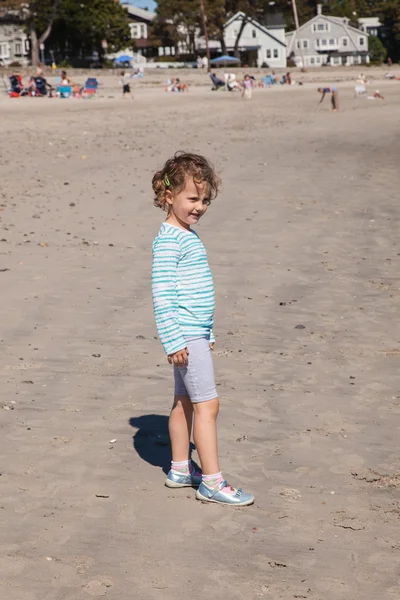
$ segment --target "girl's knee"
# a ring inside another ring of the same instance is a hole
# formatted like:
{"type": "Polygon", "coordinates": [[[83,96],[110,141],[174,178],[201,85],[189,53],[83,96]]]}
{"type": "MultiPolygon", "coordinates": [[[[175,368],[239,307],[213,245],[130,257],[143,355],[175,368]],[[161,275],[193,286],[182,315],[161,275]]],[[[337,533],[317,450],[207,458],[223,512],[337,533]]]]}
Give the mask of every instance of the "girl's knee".
{"type": "Polygon", "coordinates": [[[211,417],[217,417],[219,412],[219,401],[218,397],[208,401],[196,403],[193,406],[196,417],[197,416],[210,418],[211,417]]]}

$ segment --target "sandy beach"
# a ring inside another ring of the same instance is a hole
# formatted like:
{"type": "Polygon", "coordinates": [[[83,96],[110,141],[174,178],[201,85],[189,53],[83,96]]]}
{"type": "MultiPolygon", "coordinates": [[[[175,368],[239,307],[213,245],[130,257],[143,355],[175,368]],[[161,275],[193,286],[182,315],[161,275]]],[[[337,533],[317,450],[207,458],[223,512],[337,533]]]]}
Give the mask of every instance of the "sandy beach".
{"type": "Polygon", "coordinates": [[[399,163],[400,83],[378,81],[385,102],[353,97],[354,82],[339,82],[340,112],[332,113],[328,99],[318,106],[317,84],[254,90],[253,101],[243,102],[238,94],[212,93],[206,85],[193,86],[189,94],[168,94],[149,86],[135,87],[135,101],[121,99],[111,84],[94,100],[0,99],[0,287],[1,291],[0,450],[0,584],[2,600],[81,600],[104,597],[110,600],[177,600],[181,598],[229,600],[398,600],[400,593],[399,553],[400,549],[400,387],[399,382],[400,334],[399,163]],[[226,478],[257,495],[254,507],[236,509],[197,502],[192,489],[170,490],[163,486],[170,459],[167,426],[172,397],[172,377],[154,326],[150,289],[151,245],[164,214],[152,205],[151,176],[178,149],[203,153],[213,161],[223,180],[222,191],[197,229],[207,249],[217,292],[215,370],[222,405],[219,420],[220,456],[226,478]]]}

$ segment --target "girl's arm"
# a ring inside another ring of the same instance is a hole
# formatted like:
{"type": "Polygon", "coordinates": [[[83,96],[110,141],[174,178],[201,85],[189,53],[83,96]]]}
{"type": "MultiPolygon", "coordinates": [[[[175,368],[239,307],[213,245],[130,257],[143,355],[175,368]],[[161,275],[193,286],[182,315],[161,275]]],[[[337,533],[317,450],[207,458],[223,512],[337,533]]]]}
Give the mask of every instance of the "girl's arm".
{"type": "Polygon", "coordinates": [[[153,248],[152,283],[152,290],[154,311],[158,334],[167,355],[171,355],[180,350],[185,349],[186,345],[178,320],[178,302],[176,290],[177,274],[177,267],[180,255],[180,247],[175,238],[167,235],[162,235],[155,242],[153,248]]]}

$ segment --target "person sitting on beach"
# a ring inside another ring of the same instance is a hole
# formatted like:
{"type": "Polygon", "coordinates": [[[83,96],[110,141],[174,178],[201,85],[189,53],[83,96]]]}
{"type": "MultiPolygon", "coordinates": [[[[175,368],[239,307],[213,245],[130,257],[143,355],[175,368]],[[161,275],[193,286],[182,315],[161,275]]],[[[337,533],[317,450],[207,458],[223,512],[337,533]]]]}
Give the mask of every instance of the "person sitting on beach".
{"type": "Polygon", "coordinates": [[[381,94],[379,90],[376,90],[372,96],[368,96],[368,100],[374,100],[378,99],[385,100],[385,99],[381,94]]]}
{"type": "Polygon", "coordinates": [[[189,87],[187,83],[181,82],[179,78],[176,78],[174,83],[173,85],[175,89],[174,91],[185,92],[189,92],[189,87]]]}
{"type": "Polygon", "coordinates": [[[237,88],[240,92],[242,90],[242,86],[240,85],[236,79],[236,75],[233,73],[229,73],[231,74],[225,74],[226,86],[227,84],[228,91],[235,91],[237,88]]]}
{"type": "Polygon", "coordinates": [[[69,78],[66,71],[64,70],[61,71],[60,84],[63,86],[73,85],[71,78],[69,78]]]}
{"type": "Polygon", "coordinates": [[[329,87],[330,86],[325,86],[327,87],[322,87],[318,88],[318,92],[321,93],[321,97],[320,104],[322,103],[327,93],[331,95],[331,99],[332,111],[336,111],[338,107],[338,97],[337,88],[333,86],[329,87]]]}

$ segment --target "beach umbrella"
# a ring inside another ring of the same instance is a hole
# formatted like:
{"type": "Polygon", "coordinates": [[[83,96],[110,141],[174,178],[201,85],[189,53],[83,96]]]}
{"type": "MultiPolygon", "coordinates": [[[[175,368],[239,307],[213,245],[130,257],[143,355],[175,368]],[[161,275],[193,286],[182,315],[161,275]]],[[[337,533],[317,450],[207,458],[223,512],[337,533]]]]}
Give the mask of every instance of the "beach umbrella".
{"type": "Polygon", "coordinates": [[[123,64],[128,63],[130,64],[133,59],[133,57],[128,55],[122,55],[114,59],[114,62],[117,63],[121,63],[123,64]]]}
{"type": "Polygon", "coordinates": [[[222,64],[226,65],[227,64],[239,63],[240,59],[228,55],[224,55],[219,57],[218,57],[211,60],[210,63],[214,65],[222,64]]]}

